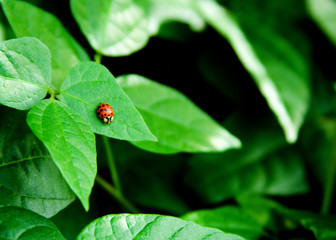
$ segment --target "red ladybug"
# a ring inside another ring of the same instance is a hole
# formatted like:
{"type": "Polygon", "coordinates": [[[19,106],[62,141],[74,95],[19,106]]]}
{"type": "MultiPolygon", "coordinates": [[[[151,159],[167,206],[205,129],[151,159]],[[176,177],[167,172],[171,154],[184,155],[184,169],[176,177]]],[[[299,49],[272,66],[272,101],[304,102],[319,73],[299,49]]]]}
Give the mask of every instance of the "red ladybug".
{"type": "Polygon", "coordinates": [[[114,114],[114,112],[112,108],[109,104],[105,103],[100,103],[96,110],[97,116],[102,122],[106,124],[110,124],[113,120],[114,114]]]}

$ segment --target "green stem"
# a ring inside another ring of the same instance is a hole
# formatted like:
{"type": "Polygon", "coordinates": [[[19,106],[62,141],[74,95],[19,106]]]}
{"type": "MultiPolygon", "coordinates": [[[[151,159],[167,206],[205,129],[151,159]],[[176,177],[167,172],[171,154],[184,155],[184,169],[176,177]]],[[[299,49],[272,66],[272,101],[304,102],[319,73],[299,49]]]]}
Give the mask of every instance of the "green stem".
{"type": "Polygon", "coordinates": [[[336,165],[336,142],[334,139],[334,141],[331,147],[332,147],[330,159],[327,170],[326,175],[326,181],[325,183],[323,197],[321,211],[322,214],[328,214],[332,203],[334,189],[335,185],[336,165]]]}
{"type": "Polygon", "coordinates": [[[113,154],[112,149],[109,142],[109,138],[105,136],[102,136],[102,139],[104,146],[107,160],[110,171],[112,181],[116,188],[121,193],[122,193],[122,189],[117,169],[114,158],[113,154]]]}
{"type": "Polygon", "coordinates": [[[129,211],[132,213],[140,213],[138,209],[130,202],[115,188],[98,175],[96,177],[96,182],[103,188],[114,198],[129,211]]]}
{"type": "Polygon", "coordinates": [[[102,55],[100,53],[96,53],[94,56],[94,59],[96,63],[101,64],[102,55]]]}

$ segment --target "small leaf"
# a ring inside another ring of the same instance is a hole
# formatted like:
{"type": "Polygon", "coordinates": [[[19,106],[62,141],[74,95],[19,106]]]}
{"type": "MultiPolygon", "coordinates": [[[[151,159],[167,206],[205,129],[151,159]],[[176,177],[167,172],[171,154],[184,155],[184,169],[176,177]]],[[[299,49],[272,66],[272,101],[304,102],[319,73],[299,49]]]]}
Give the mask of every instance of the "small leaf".
{"type": "Polygon", "coordinates": [[[126,214],[119,214],[117,215],[108,215],[95,220],[85,227],[82,232],[78,235],[77,239],[103,239],[107,238],[116,239],[149,239],[208,239],[218,239],[243,240],[244,238],[231,234],[227,234],[215,229],[203,227],[192,222],[185,221],[177,218],[167,216],[148,214],[140,214],[136,215],[126,214]]]}
{"type": "Polygon", "coordinates": [[[82,118],[63,103],[52,99],[43,100],[43,101],[30,110],[27,116],[27,123],[37,137],[45,144],[58,168],[60,169],[61,173],[71,188],[81,201],[87,211],[89,207],[89,198],[94,182],[97,169],[96,160],[95,137],[89,125],[82,118]]]}
{"type": "Polygon", "coordinates": [[[49,220],[39,215],[24,209],[22,209],[15,207],[5,207],[0,209],[0,239],[18,239],[27,240],[31,239],[50,240],[65,240],[64,238],[55,225],[49,220]]]}
{"type": "Polygon", "coordinates": [[[5,13],[16,35],[20,37],[23,36],[30,36],[35,37],[42,41],[50,50],[52,59],[52,85],[55,89],[59,89],[59,88],[66,77],[71,68],[79,62],[82,61],[88,61],[89,57],[85,51],[67,31],[56,17],[51,14],[40,9],[26,2],[21,1],[3,0],[2,5],[5,13]]]}
{"type": "Polygon", "coordinates": [[[305,60],[295,48],[285,39],[271,29],[266,29],[250,24],[247,32],[242,29],[233,15],[214,1],[199,1],[198,10],[210,25],[214,27],[221,35],[228,39],[233,48],[236,52],[240,60],[247,70],[252,76],[260,91],[266,99],[270,108],[272,109],[284,131],[288,142],[292,143],[296,141],[301,126],[308,108],[310,94],[308,66],[305,60]]]}
{"type": "Polygon", "coordinates": [[[136,109],[129,98],[119,86],[110,72],[102,65],[91,62],[79,63],[70,73],[61,88],[61,95],[58,97],[71,108],[75,110],[79,114],[89,123],[94,131],[99,134],[114,138],[132,141],[148,140],[152,141],[156,139],[150,131],[139,112],[136,109]],[[100,103],[107,103],[111,105],[114,111],[114,119],[112,123],[108,125],[104,124],[97,118],[96,111],[97,108],[100,103]]]}
{"type": "Polygon", "coordinates": [[[93,48],[100,53],[107,56],[123,56],[128,55],[142,48],[147,42],[150,36],[148,28],[148,18],[147,14],[148,6],[148,1],[132,0],[123,1],[113,0],[98,0],[94,1],[78,0],[71,0],[71,9],[74,16],[82,31],[87,38],[93,48]]]}
{"type": "Polygon", "coordinates": [[[162,153],[193,152],[198,152],[223,151],[229,148],[236,148],[240,146],[240,141],[232,135],[217,123],[209,116],[201,110],[186,97],[179,92],[167,86],[155,82],[138,75],[126,75],[117,78],[118,82],[133,102],[144,118],[150,129],[158,139],[158,142],[151,142],[145,141],[132,143],[136,146],[153,152],[162,153]]]}
{"type": "Polygon", "coordinates": [[[29,37],[22,38],[5,41],[0,43],[0,103],[7,106],[21,110],[29,109],[42,100],[45,96],[50,83],[51,70],[50,63],[50,53],[47,47],[37,39],[29,37]]]}
{"type": "Polygon", "coordinates": [[[312,0],[305,0],[309,12],[311,16],[319,26],[321,29],[329,38],[336,47],[336,2],[332,0],[318,0],[320,1],[312,0]]]}
{"type": "Polygon", "coordinates": [[[251,240],[254,239],[258,239],[265,234],[261,225],[257,222],[242,209],[237,207],[228,206],[218,208],[209,210],[201,210],[190,212],[181,217],[183,220],[191,221],[206,227],[216,228],[225,232],[239,235],[251,240]]]}

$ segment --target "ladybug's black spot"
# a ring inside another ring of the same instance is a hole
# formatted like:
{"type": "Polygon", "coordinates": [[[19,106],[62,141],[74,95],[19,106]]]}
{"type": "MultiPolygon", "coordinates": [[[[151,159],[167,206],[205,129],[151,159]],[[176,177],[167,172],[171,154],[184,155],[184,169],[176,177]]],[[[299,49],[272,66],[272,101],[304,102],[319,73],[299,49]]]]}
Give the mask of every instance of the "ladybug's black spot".
{"type": "Polygon", "coordinates": [[[108,109],[104,109],[105,113],[107,110],[108,109]]]}
{"type": "Polygon", "coordinates": [[[100,112],[104,111],[102,110],[104,109],[100,109],[100,112]]]}
{"type": "Polygon", "coordinates": [[[102,107],[106,106],[104,105],[106,104],[102,104],[102,107]]]}
{"type": "Polygon", "coordinates": [[[107,115],[105,112],[104,116],[106,117],[107,115]]]}

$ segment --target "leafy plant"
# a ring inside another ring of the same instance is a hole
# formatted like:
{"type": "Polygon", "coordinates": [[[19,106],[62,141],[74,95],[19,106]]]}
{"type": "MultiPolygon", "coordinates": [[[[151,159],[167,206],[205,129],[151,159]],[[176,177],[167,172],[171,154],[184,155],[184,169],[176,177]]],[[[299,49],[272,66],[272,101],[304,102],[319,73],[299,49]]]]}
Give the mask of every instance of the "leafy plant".
{"type": "Polygon", "coordinates": [[[283,1],[239,0],[224,1],[204,0],[100,0],[94,1],[74,0],[55,3],[41,0],[29,1],[1,0],[0,20],[0,238],[13,239],[241,239],[332,239],[336,237],[336,226],[334,197],[336,168],[336,105],[334,64],[329,60],[336,57],[335,45],[336,3],[330,0],[283,1]],[[96,117],[96,109],[100,103],[109,103],[115,112],[112,124],[104,124],[96,117]]]}

